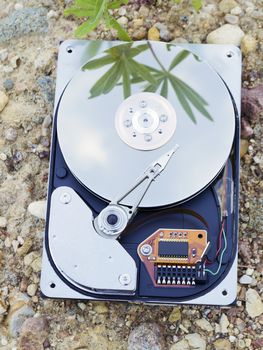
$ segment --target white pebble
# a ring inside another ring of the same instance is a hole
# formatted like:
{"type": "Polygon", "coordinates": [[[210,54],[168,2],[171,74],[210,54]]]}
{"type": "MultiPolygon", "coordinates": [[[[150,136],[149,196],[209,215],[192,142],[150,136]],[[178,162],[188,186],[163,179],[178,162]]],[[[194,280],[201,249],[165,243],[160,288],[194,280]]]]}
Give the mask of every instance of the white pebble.
{"type": "Polygon", "coordinates": [[[14,5],[14,9],[16,10],[20,10],[23,9],[23,4],[19,3],[17,3],[14,5]]]}
{"type": "Polygon", "coordinates": [[[225,24],[208,34],[207,39],[207,43],[212,44],[227,44],[239,46],[243,37],[245,34],[244,33],[239,26],[234,25],[230,24],[225,24]]]}
{"type": "Polygon", "coordinates": [[[240,284],[244,284],[246,285],[251,284],[253,280],[251,276],[247,275],[243,275],[240,279],[240,281],[239,279],[240,284]]]}
{"type": "Polygon", "coordinates": [[[46,215],[46,206],[47,204],[45,200],[40,200],[42,201],[36,201],[29,204],[28,209],[29,213],[36,217],[41,219],[45,219],[46,215]]]}
{"type": "Polygon", "coordinates": [[[7,219],[6,218],[1,216],[0,219],[0,226],[1,228],[5,228],[7,225],[7,219]]]}

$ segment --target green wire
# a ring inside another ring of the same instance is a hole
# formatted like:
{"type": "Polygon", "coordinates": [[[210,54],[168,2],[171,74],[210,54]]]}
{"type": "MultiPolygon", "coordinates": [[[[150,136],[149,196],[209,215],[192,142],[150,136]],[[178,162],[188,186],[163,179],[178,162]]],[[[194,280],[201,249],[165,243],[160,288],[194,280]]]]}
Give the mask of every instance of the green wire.
{"type": "Polygon", "coordinates": [[[223,257],[225,252],[227,248],[227,242],[226,235],[224,229],[223,230],[224,244],[224,248],[221,253],[219,263],[218,269],[214,272],[208,269],[205,269],[205,271],[215,276],[216,275],[218,274],[221,268],[222,264],[223,257]]]}

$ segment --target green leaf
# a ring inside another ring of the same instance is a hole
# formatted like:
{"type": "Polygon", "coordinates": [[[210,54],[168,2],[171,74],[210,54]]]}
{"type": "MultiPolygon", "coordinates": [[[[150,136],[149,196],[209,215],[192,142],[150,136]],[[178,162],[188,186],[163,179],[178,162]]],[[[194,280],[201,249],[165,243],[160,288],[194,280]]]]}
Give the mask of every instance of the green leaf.
{"type": "Polygon", "coordinates": [[[131,41],[131,39],[129,35],[125,30],[113,17],[109,17],[109,22],[110,26],[116,30],[117,30],[118,36],[119,39],[123,41],[131,41]]]}
{"type": "Polygon", "coordinates": [[[150,82],[151,84],[155,84],[156,82],[156,81],[148,68],[132,59],[127,59],[127,63],[131,71],[137,72],[136,73],[137,75],[141,77],[145,80],[150,82]]]}
{"type": "Polygon", "coordinates": [[[136,47],[130,48],[129,53],[129,57],[134,57],[143,52],[149,49],[148,45],[147,44],[143,44],[141,45],[137,45],[136,47]]]}
{"type": "Polygon", "coordinates": [[[184,50],[182,51],[176,55],[174,59],[173,60],[170,65],[169,70],[170,72],[173,69],[185,59],[190,55],[190,52],[186,50],[184,50]]]}
{"type": "Polygon", "coordinates": [[[104,91],[108,91],[109,93],[109,88],[112,86],[111,81],[112,80],[116,81],[116,75],[118,76],[119,63],[115,63],[100,79],[96,82],[90,90],[90,98],[92,98],[100,95],[104,93],[104,91]]]}
{"type": "Polygon", "coordinates": [[[129,4],[128,3],[129,0],[118,0],[120,1],[115,1],[109,2],[107,6],[109,10],[110,9],[117,9],[123,5],[129,4]]]}
{"type": "Polygon", "coordinates": [[[103,94],[107,94],[108,93],[115,87],[119,80],[122,74],[122,63],[120,62],[119,61],[116,65],[115,63],[111,70],[111,75],[108,79],[104,86],[103,93],[103,94]]]}
{"type": "Polygon", "coordinates": [[[204,106],[203,100],[199,94],[198,94],[191,88],[186,84],[180,80],[181,79],[176,78],[177,83],[180,87],[183,93],[194,106],[198,111],[210,120],[213,121],[213,119],[207,110],[204,106]]]}
{"type": "Polygon", "coordinates": [[[180,103],[187,114],[196,125],[196,119],[194,115],[190,105],[184,95],[184,94],[181,89],[178,85],[176,79],[175,81],[174,76],[171,75],[169,80],[180,103]]]}
{"type": "Polygon", "coordinates": [[[103,41],[101,40],[94,40],[89,42],[87,47],[87,51],[86,51],[89,58],[93,57],[99,53],[97,52],[99,52],[102,45],[103,45],[103,41]]]}
{"type": "Polygon", "coordinates": [[[153,92],[153,93],[157,91],[162,81],[162,79],[157,80],[159,81],[155,81],[157,82],[153,84],[149,84],[145,87],[144,92],[153,92]]]}
{"type": "Polygon", "coordinates": [[[84,36],[91,31],[96,28],[99,23],[104,11],[106,3],[107,0],[95,0],[94,2],[95,8],[93,17],[89,20],[81,25],[76,29],[75,34],[78,37],[82,37],[84,36]]]}
{"type": "Polygon", "coordinates": [[[192,0],[192,4],[196,11],[199,11],[201,9],[202,5],[202,0],[192,0]]]}
{"type": "Polygon", "coordinates": [[[108,55],[102,57],[97,59],[91,60],[85,64],[82,68],[82,70],[91,70],[100,68],[104,66],[112,63],[116,61],[114,58],[108,55]]]}
{"type": "Polygon", "coordinates": [[[168,80],[166,77],[163,81],[163,82],[160,94],[165,98],[167,98],[168,94],[168,80]]]}
{"type": "Polygon", "coordinates": [[[124,98],[126,98],[130,96],[131,94],[131,82],[129,73],[129,69],[127,65],[125,60],[123,60],[122,65],[123,63],[122,75],[123,79],[122,84],[123,82],[123,90],[124,98]]]}

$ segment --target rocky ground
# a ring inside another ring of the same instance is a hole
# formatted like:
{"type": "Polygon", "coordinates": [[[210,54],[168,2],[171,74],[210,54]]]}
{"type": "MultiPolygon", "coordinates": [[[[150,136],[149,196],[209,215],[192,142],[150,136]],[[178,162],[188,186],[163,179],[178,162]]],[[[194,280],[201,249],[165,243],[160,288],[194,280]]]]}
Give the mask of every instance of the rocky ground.
{"type": "MultiPolygon", "coordinates": [[[[263,0],[204,0],[204,6],[199,13],[194,12],[186,0],[180,6],[168,1],[158,1],[155,7],[144,1],[131,1],[130,5],[116,11],[114,15],[122,25],[126,26],[134,40],[147,38],[167,41],[203,43],[232,43],[241,46],[243,54],[243,97],[241,159],[241,188],[238,302],[236,306],[231,308],[197,307],[153,307],[120,303],[91,303],[44,300],[39,293],[39,282],[43,232],[44,228],[43,209],[45,203],[48,173],[49,152],[57,52],[60,41],[72,37],[76,23],[73,18],[65,19],[61,13],[70,0],[22,0],[18,3],[14,0],[0,0],[0,267],[0,349],[11,350],[27,350],[50,349],[54,350],[95,349],[163,350],[214,349],[218,350],[241,349],[263,349],[262,256],[262,240],[263,224],[262,199],[263,181],[262,177],[263,159],[262,152],[263,68],[263,0]]],[[[103,25],[89,37],[112,39],[116,33],[106,31],[103,25]]]]}

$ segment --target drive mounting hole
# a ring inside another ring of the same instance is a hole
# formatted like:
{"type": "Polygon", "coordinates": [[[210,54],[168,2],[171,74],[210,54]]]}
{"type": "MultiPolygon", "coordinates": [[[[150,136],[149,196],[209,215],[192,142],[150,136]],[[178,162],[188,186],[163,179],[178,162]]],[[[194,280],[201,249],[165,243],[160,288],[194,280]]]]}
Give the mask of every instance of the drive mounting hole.
{"type": "Polygon", "coordinates": [[[227,57],[230,58],[232,58],[234,55],[235,54],[231,51],[227,53],[227,57]]]}
{"type": "Polygon", "coordinates": [[[53,282],[50,283],[50,288],[54,289],[56,286],[57,285],[53,282]]]}
{"type": "Polygon", "coordinates": [[[223,290],[222,293],[223,296],[227,296],[228,293],[227,290],[223,290]]]}
{"type": "Polygon", "coordinates": [[[203,234],[199,233],[201,234],[198,234],[198,238],[201,239],[203,238],[203,234]]]}
{"type": "Polygon", "coordinates": [[[66,50],[68,53],[72,53],[73,52],[73,48],[69,46],[69,48],[68,46],[66,50]]]}

